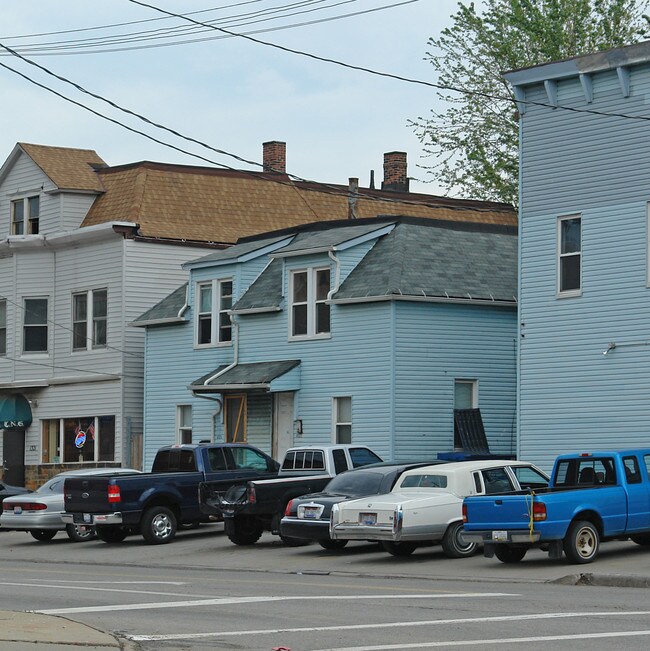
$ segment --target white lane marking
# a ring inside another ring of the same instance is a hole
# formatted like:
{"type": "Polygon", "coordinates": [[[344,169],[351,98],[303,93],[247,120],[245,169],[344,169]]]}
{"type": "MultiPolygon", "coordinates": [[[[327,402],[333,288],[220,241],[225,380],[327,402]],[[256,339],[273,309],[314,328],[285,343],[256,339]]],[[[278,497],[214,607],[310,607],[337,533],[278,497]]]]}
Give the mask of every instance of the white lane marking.
{"type": "Polygon", "coordinates": [[[189,595],[186,593],[178,593],[138,590],[132,590],[112,588],[94,587],[87,587],[75,585],[46,584],[7,582],[0,582],[0,586],[36,587],[39,588],[50,588],[66,590],[86,591],[109,592],[137,594],[149,595],[174,596],[188,597],[189,596],[209,598],[211,595],[189,595]]]}
{"type": "Polygon", "coordinates": [[[73,608],[41,610],[29,611],[42,614],[65,614],[127,610],[135,610],[206,606],[279,601],[336,600],[346,600],[407,599],[433,599],[474,598],[520,596],[519,594],[505,593],[452,593],[448,594],[438,593],[439,594],[395,595],[386,594],[381,595],[319,596],[284,596],[236,597],[181,601],[173,602],[130,604],[122,604],[102,606],[89,606],[73,608]]]}
{"type": "Polygon", "coordinates": [[[375,629],[403,627],[434,626],[438,625],[476,623],[486,623],[568,618],[599,617],[611,616],[616,617],[627,616],[650,615],[650,611],[639,611],[623,612],[619,611],[605,612],[592,612],[556,613],[549,613],[503,616],[413,621],[402,621],[386,623],[292,628],[287,628],[200,633],[160,635],[124,635],[129,639],[136,641],[159,641],[217,637],[224,637],[275,634],[282,633],[301,633],[375,629]]]}
{"type": "MultiPolygon", "coordinates": [[[[109,581],[99,578],[95,580],[64,580],[56,579],[59,583],[80,584],[90,584],[97,585],[99,581],[103,584],[114,585],[171,585],[178,586],[187,585],[187,582],[173,581],[149,581],[145,580],[139,581],[109,581]]],[[[27,580],[36,581],[36,579],[25,579],[27,580]]],[[[4,583],[0,582],[0,586],[4,583]]]]}
{"type": "Polygon", "coordinates": [[[339,647],[317,650],[321,651],[386,651],[402,649],[429,648],[435,648],[461,646],[470,646],[492,644],[502,645],[507,644],[521,644],[535,642],[564,641],[643,636],[650,636],[650,630],[631,631],[577,634],[567,635],[537,636],[514,638],[481,639],[473,640],[461,640],[407,644],[354,647],[339,647]]]}

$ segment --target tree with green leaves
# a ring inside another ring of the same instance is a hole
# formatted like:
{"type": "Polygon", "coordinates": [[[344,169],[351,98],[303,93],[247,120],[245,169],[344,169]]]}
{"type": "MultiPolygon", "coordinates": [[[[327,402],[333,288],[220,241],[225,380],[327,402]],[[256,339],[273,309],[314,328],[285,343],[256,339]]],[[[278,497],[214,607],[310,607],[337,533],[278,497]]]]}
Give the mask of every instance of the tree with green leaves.
{"type": "Polygon", "coordinates": [[[644,14],[650,0],[485,0],[480,11],[473,3],[459,2],[457,13],[452,18],[452,25],[444,30],[439,37],[429,39],[427,57],[438,75],[437,82],[441,87],[462,89],[464,93],[441,89],[438,94],[448,107],[440,112],[433,109],[428,118],[420,117],[410,123],[423,144],[425,154],[435,159],[433,164],[423,166],[447,191],[478,199],[517,203],[518,173],[518,125],[512,90],[502,76],[502,72],[631,44],[643,38],[648,33],[648,19],[644,14]]]}

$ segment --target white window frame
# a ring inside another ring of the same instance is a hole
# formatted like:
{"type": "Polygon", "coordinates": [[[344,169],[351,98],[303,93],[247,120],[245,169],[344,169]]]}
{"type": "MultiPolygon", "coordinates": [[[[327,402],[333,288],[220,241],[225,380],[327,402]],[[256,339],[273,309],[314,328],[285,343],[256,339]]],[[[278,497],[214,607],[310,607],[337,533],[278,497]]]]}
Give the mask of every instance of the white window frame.
{"type": "Polygon", "coordinates": [[[338,437],[338,430],[339,426],[350,426],[350,443],[352,443],[353,433],[353,405],[352,396],[334,396],[332,399],[332,444],[339,444],[338,437]],[[350,406],[350,421],[338,421],[339,409],[339,400],[349,400],[350,406]]]}
{"type": "Polygon", "coordinates": [[[23,313],[21,333],[22,337],[21,354],[25,356],[49,356],[50,332],[49,322],[50,306],[50,300],[49,296],[23,296],[23,313]],[[26,340],[25,333],[27,327],[46,327],[46,350],[42,351],[29,351],[25,350],[25,344],[26,340]],[[27,325],[25,322],[27,311],[26,302],[29,300],[46,300],[46,316],[44,324],[33,324],[27,325]]]}
{"type": "Polygon", "coordinates": [[[10,213],[10,225],[11,234],[16,236],[31,235],[37,235],[40,231],[40,194],[36,193],[11,200],[10,213]],[[15,233],[15,227],[16,223],[15,218],[15,205],[22,204],[23,208],[22,233],[15,233]],[[31,216],[30,209],[33,199],[39,199],[39,211],[36,217],[39,227],[34,230],[34,223],[35,219],[31,216]]]}
{"type": "Polygon", "coordinates": [[[288,293],[289,299],[288,322],[288,336],[290,340],[325,339],[331,338],[331,313],[330,316],[329,331],[321,333],[316,333],[316,326],[317,304],[326,303],[327,299],[316,300],[317,292],[317,274],[321,271],[326,271],[330,272],[330,289],[331,287],[331,268],[328,266],[320,266],[318,267],[310,267],[290,270],[288,293]],[[306,304],[307,308],[307,334],[294,335],[293,330],[294,320],[293,315],[294,313],[293,306],[306,304]],[[294,303],[293,299],[294,293],[294,276],[303,273],[307,273],[307,301],[294,303]]]}
{"type": "Polygon", "coordinates": [[[454,409],[456,409],[456,386],[460,384],[470,385],[472,390],[471,395],[471,409],[476,409],[479,405],[479,384],[478,379],[464,378],[454,378],[454,409]]]}
{"type": "Polygon", "coordinates": [[[118,419],[116,415],[112,414],[102,414],[102,417],[112,417],[114,420],[114,452],[112,460],[100,460],[100,440],[101,434],[99,420],[100,416],[93,416],[93,421],[92,425],[94,429],[93,450],[93,460],[83,461],[64,461],[65,451],[65,437],[64,424],[66,420],[80,418],[78,417],[44,418],[40,420],[39,435],[40,440],[39,445],[39,457],[41,465],[60,464],[69,464],[84,465],[105,462],[109,463],[118,461],[118,450],[117,446],[118,436],[117,427],[118,419]],[[58,446],[59,450],[58,461],[43,461],[43,423],[46,421],[58,421],[58,446]]]}
{"type": "Polygon", "coordinates": [[[73,353],[96,350],[101,350],[107,348],[108,332],[108,292],[107,288],[97,288],[95,289],[72,293],[72,311],[71,318],[73,329],[71,345],[73,353]],[[85,345],[82,347],[75,347],[74,342],[75,302],[76,296],[86,296],[86,318],[85,322],[86,326],[85,345]],[[95,292],[106,292],[106,304],[107,302],[106,316],[102,317],[96,317],[94,306],[95,292]],[[100,319],[106,321],[106,341],[98,345],[95,340],[95,323],[100,319]]]}
{"type": "Polygon", "coordinates": [[[228,314],[231,308],[222,309],[221,304],[223,296],[223,286],[227,283],[231,283],[231,305],[234,298],[234,281],[232,277],[203,281],[197,281],[195,288],[195,301],[196,307],[194,343],[195,348],[205,348],[232,345],[232,327],[230,330],[230,339],[222,339],[222,330],[220,326],[221,314],[228,314]],[[206,312],[200,312],[201,287],[211,287],[211,307],[210,316],[211,320],[210,337],[210,342],[203,343],[199,343],[200,321],[200,316],[208,313],[206,312]]]}
{"type": "Polygon", "coordinates": [[[176,409],[176,440],[177,444],[183,444],[183,433],[189,431],[190,433],[190,443],[192,442],[193,426],[192,427],[193,415],[192,404],[179,404],[176,409]],[[189,427],[187,424],[183,425],[183,409],[189,409],[189,427]]]}
{"type": "Polygon", "coordinates": [[[560,216],[557,220],[556,264],[556,293],[557,297],[572,297],[582,295],[583,279],[582,280],[583,264],[582,254],[583,250],[583,218],[581,213],[572,213],[574,214],[560,216]],[[568,257],[573,257],[578,256],[580,271],[579,287],[577,289],[561,290],[561,259],[568,257]],[[562,222],[579,218],[580,222],[580,248],[578,252],[562,253],[562,222]]]}
{"type": "Polygon", "coordinates": [[[7,354],[7,324],[8,316],[7,311],[8,307],[8,303],[6,299],[0,299],[0,305],[4,305],[4,323],[0,321],[0,341],[3,345],[0,346],[0,357],[5,357],[7,354]]]}

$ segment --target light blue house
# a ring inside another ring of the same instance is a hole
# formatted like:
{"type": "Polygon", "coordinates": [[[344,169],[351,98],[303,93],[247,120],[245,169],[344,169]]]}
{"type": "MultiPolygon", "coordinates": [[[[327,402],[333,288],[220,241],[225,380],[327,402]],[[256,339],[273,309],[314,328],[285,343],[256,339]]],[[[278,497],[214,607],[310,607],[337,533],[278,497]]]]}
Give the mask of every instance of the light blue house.
{"type": "Polygon", "coordinates": [[[650,41],[635,45],[505,74],[519,100],[521,164],[520,215],[520,359],[518,425],[518,456],[548,468],[556,453],[623,446],[647,446],[650,439],[650,269],[648,261],[648,207],[650,199],[650,41]]]}
{"type": "Polygon", "coordinates": [[[454,408],[480,408],[491,452],[511,453],[515,446],[516,342],[516,229],[506,226],[402,217],[378,218],[315,223],[240,240],[237,245],[186,264],[190,281],[142,316],[133,325],[146,327],[145,380],[145,467],[149,467],[158,446],[175,442],[207,440],[248,441],[279,458],[290,445],[347,442],[369,445],[386,459],[434,458],[437,452],[454,450],[454,408]]]}

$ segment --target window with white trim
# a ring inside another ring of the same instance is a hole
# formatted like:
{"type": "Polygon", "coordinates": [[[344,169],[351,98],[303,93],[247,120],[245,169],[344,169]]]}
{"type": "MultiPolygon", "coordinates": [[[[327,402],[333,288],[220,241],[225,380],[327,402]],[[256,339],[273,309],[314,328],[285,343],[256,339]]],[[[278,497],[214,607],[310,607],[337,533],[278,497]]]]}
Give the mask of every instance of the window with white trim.
{"type": "Polygon", "coordinates": [[[581,289],[581,215],[558,218],[558,294],[579,294],[581,289]]]}
{"type": "Polygon", "coordinates": [[[192,444],[192,409],[191,405],[179,405],[177,408],[177,421],[178,425],[177,434],[177,443],[182,444],[192,444]]]}
{"type": "Polygon", "coordinates": [[[352,444],[352,397],[334,397],[333,402],[334,426],[334,441],[338,444],[352,444]]]}
{"type": "Polygon", "coordinates": [[[290,320],[290,338],[316,337],[330,334],[330,306],[326,303],[328,294],[330,290],[330,268],[313,268],[292,271],[290,275],[290,295],[291,299],[290,320]]]}
{"type": "Polygon", "coordinates": [[[12,226],[11,231],[13,235],[35,234],[39,234],[40,201],[40,197],[37,195],[28,197],[15,200],[11,202],[11,222],[12,226]]]}
{"type": "MultiPolygon", "coordinates": [[[[454,410],[474,409],[478,408],[478,381],[474,379],[456,379],[454,382],[454,410]]],[[[462,450],[462,441],[454,420],[454,449],[458,450],[462,450]]]]}
{"type": "Polygon", "coordinates": [[[0,356],[6,356],[7,350],[7,301],[3,298],[0,302],[0,356]]]}
{"type": "Polygon", "coordinates": [[[44,420],[41,421],[41,460],[43,464],[56,463],[84,463],[115,460],[115,426],[116,420],[114,415],[90,416],[44,420]]]}
{"type": "Polygon", "coordinates": [[[73,341],[72,346],[74,351],[89,350],[105,347],[107,342],[107,289],[98,289],[72,294],[73,341]]]}
{"type": "Polygon", "coordinates": [[[197,283],[197,301],[198,305],[196,323],[196,342],[198,346],[205,346],[217,344],[229,344],[232,340],[232,324],[229,313],[233,303],[233,284],[232,279],[223,279],[206,282],[197,283]]]}
{"type": "Polygon", "coordinates": [[[48,298],[24,298],[23,344],[23,352],[28,353],[48,353],[48,298]]]}

